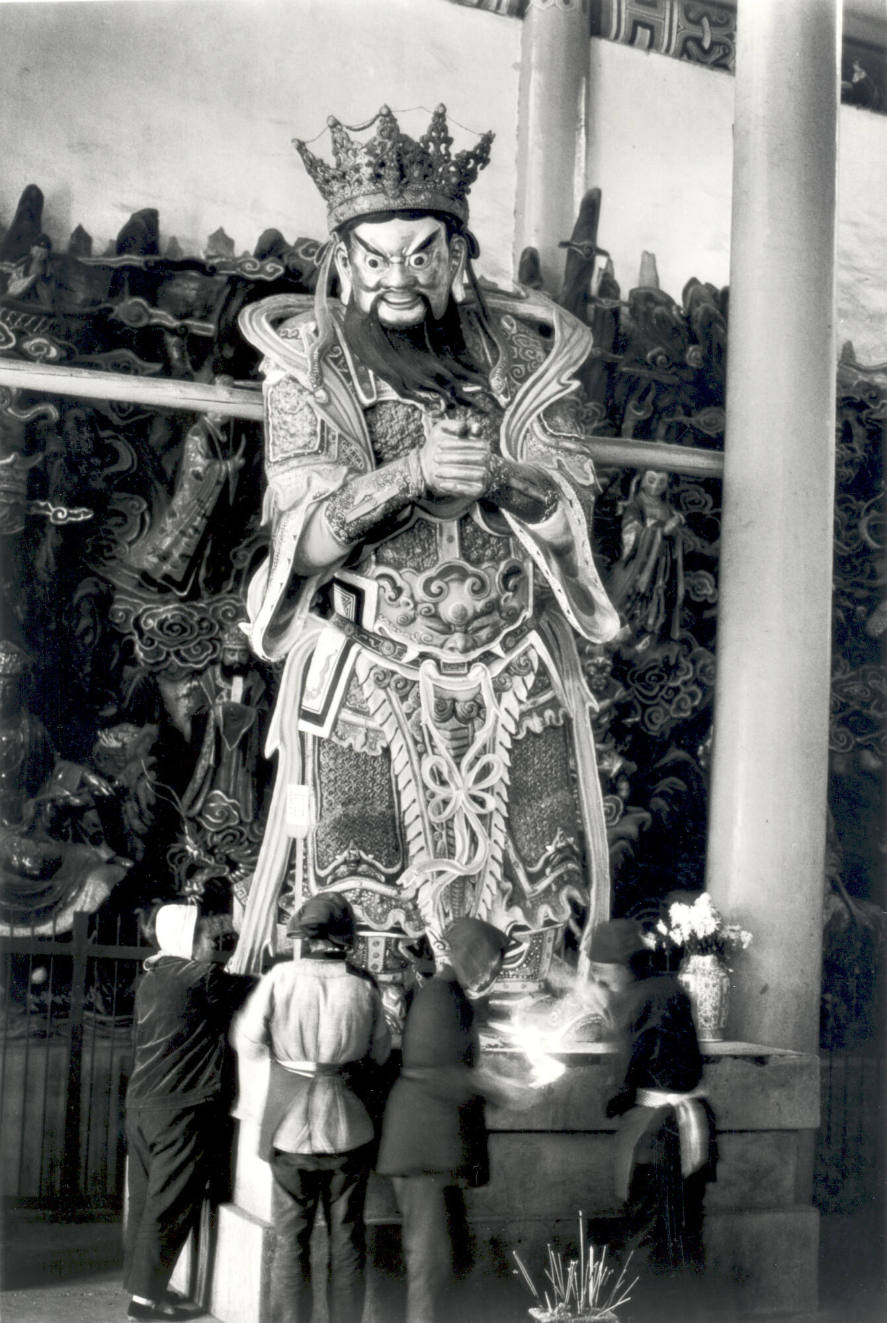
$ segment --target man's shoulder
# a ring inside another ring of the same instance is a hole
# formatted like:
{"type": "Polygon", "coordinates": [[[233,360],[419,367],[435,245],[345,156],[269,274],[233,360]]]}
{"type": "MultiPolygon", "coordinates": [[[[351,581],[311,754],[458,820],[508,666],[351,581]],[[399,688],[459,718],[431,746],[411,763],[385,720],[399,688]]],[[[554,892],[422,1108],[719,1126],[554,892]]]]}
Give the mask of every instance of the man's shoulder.
{"type": "Polygon", "coordinates": [[[439,1011],[450,1013],[468,1000],[459,982],[452,978],[436,975],[424,982],[415,995],[412,1005],[422,1012],[433,1014],[439,1011]]]}

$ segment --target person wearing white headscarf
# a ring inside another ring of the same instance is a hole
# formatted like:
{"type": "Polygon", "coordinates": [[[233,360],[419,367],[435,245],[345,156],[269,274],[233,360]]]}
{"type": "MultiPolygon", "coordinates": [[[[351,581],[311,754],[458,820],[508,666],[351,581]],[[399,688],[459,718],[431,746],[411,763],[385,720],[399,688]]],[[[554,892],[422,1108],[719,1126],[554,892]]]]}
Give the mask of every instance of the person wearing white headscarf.
{"type": "Polygon", "coordinates": [[[126,1095],[129,1204],[125,1240],[124,1287],[130,1292],[129,1319],[175,1318],[184,1316],[167,1298],[167,1287],[175,1262],[197,1218],[211,1171],[227,1151],[227,1035],[231,1018],[252,985],[252,980],[226,974],[222,966],[233,934],[229,920],[222,916],[201,919],[196,905],[162,905],[155,917],[155,935],[159,950],[145,961],[145,972],[137,987],[134,1010],[135,1060],[126,1095]]]}

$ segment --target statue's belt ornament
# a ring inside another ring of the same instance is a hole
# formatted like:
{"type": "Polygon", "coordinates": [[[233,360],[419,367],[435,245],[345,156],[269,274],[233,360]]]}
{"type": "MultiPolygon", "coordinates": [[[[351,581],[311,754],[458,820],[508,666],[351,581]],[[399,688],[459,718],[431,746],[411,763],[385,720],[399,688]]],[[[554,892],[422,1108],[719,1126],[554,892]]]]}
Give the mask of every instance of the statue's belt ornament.
{"type": "Polygon", "coordinates": [[[373,576],[340,570],[332,582],[330,600],[333,616],[347,634],[359,637],[364,645],[382,656],[413,660],[429,656],[446,662],[467,664],[490,653],[501,655],[505,638],[526,627],[533,614],[534,566],[510,554],[505,554],[499,562],[476,566],[460,558],[440,562],[429,570],[416,571],[392,566],[374,567],[373,576]]]}

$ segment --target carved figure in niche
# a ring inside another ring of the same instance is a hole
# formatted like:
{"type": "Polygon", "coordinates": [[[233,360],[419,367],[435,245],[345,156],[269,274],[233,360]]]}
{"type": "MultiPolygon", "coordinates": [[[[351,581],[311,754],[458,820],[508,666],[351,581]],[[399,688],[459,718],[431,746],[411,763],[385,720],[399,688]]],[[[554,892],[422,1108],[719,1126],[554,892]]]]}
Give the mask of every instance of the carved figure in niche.
{"type": "Polygon", "coordinates": [[[239,472],[243,465],[243,443],[235,455],[230,455],[230,420],[222,413],[206,413],[188,430],[173,495],[163,510],[154,518],[148,533],[131,549],[130,564],[150,582],[183,595],[188,592],[196,580],[198,585],[209,548],[208,528],[227,484],[229,503],[233,498],[239,472]]]}
{"type": "Polygon", "coordinates": [[[206,699],[208,719],[196,767],[182,800],[182,811],[186,816],[201,818],[207,823],[233,820],[250,825],[256,816],[256,780],[260,735],[260,710],[266,687],[264,679],[253,662],[247,640],[239,625],[232,625],[226,630],[221,643],[220,660],[200,676],[199,683],[206,699]]]}
{"type": "Polygon", "coordinates": [[[49,736],[41,721],[28,710],[25,699],[25,685],[32,667],[32,661],[22,649],[9,640],[0,640],[0,823],[4,826],[21,826],[27,817],[27,806],[44,782],[53,766],[54,752],[49,736]]]}
{"type": "Polygon", "coordinates": [[[364,930],[378,936],[370,966],[385,981],[401,941],[425,933],[439,955],[443,929],[459,916],[483,917],[516,939],[508,975],[514,988],[536,986],[577,907],[599,918],[609,907],[606,841],[587,690],[577,656],[576,637],[602,642],[618,631],[618,620],[593,563],[589,529],[597,479],[585,447],[575,376],[590,350],[589,330],[539,292],[505,293],[478,285],[471,262],[479,248],[468,227],[467,191],[488,159],[491,134],[454,156],[443,106],[418,142],[404,135],[387,107],[374,118],[375,137],[360,143],[331,119],[335,163],[331,167],[296,145],[325,198],[332,235],[319,276],[313,311],[285,296],[250,305],[240,316],[245,335],[265,354],[267,519],[272,551],[249,586],[250,639],[259,656],[285,663],[268,742],[279,759],[269,819],[236,953],[242,968],[256,967],[273,938],[282,891],[286,909],[325,887],[346,892],[364,930]],[[341,303],[327,294],[334,266],[342,286],[341,303]]]}
{"type": "Polygon", "coordinates": [[[612,572],[610,587],[611,598],[619,608],[635,640],[635,648],[640,652],[665,633],[671,639],[679,638],[684,589],[682,530],[685,517],[667,501],[668,474],[657,470],[646,470],[633,476],[627,498],[621,505],[621,555],[612,572]]]}

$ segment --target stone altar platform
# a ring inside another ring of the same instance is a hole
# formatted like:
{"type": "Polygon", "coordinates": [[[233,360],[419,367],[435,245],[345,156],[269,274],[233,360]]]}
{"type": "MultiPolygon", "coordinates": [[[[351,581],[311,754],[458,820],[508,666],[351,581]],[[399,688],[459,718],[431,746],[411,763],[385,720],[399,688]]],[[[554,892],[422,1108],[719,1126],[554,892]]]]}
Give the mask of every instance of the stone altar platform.
{"type": "MultiPolygon", "coordinates": [[[[810,1135],[819,1125],[819,1063],[817,1057],[742,1042],[704,1043],[706,1088],[718,1122],[720,1157],[718,1181],[708,1187],[706,1210],[707,1273],[718,1295],[722,1290],[735,1313],[793,1315],[817,1308],[818,1215],[804,1189],[804,1155],[810,1135]]],[[[478,1250],[478,1274],[510,1274],[514,1248],[528,1264],[541,1264],[546,1243],[574,1243],[579,1208],[595,1230],[619,1213],[613,1192],[612,1145],[616,1122],[605,1118],[604,1105],[614,1088],[614,1056],[605,1044],[555,1054],[569,1066],[563,1076],[540,1093],[529,1108],[516,1111],[487,1107],[492,1176],[489,1186],[468,1195],[469,1215],[478,1250]]],[[[256,1124],[241,1120],[231,1203],[221,1205],[203,1235],[210,1242],[182,1256],[173,1285],[193,1288],[198,1259],[202,1262],[201,1303],[223,1323],[265,1323],[268,1318],[268,1266],[273,1245],[270,1167],[256,1156],[256,1124]]],[[[366,1221],[379,1232],[392,1230],[385,1243],[397,1245],[393,1228],[400,1222],[389,1179],[371,1177],[366,1221]]],[[[493,1051],[487,1060],[514,1054],[493,1051]]]]}

